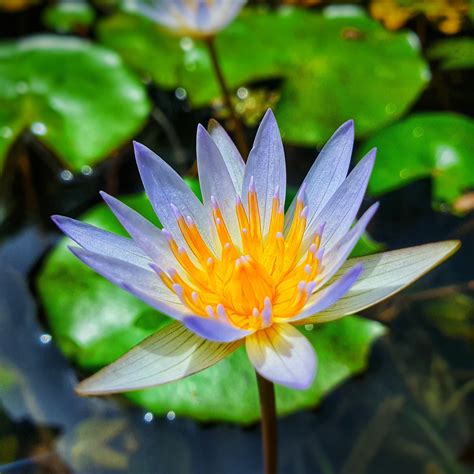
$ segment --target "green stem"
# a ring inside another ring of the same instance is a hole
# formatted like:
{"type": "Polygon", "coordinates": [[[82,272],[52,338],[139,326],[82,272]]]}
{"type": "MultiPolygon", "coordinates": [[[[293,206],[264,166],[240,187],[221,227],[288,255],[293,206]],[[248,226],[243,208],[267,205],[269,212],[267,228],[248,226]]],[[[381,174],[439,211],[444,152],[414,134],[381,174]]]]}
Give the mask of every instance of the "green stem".
{"type": "Polygon", "coordinates": [[[273,383],[262,377],[256,372],[259,394],[261,413],[261,419],[262,439],[264,462],[264,474],[277,474],[277,428],[274,387],[273,383]]]}
{"type": "Polygon", "coordinates": [[[249,150],[243,124],[236,112],[231,99],[231,95],[221,68],[217,52],[215,46],[214,37],[210,37],[204,40],[208,49],[216,79],[219,84],[225,105],[230,115],[231,120],[231,124],[236,141],[236,145],[245,161],[248,155],[249,150]]]}

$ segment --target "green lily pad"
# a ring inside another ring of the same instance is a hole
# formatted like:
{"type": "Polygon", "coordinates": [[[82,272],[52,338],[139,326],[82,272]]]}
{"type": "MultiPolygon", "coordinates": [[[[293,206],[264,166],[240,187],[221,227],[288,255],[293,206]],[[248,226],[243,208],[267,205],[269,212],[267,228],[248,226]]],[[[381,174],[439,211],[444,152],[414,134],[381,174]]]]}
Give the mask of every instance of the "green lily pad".
{"type": "Polygon", "coordinates": [[[65,167],[75,171],[86,165],[94,165],[132,137],[145,123],[150,107],[144,86],[127,68],[116,53],[78,38],[42,35],[15,42],[0,43],[0,171],[10,147],[24,129],[28,129],[45,145],[54,151],[65,167]]]}
{"type": "Polygon", "coordinates": [[[427,55],[429,59],[440,61],[441,67],[446,70],[465,69],[470,69],[474,68],[474,39],[465,37],[467,38],[451,38],[438,41],[428,50],[427,55]]]}
{"type": "MultiPolygon", "coordinates": [[[[358,135],[363,136],[391,122],[404,113],[425,86],[430,76],[428,68],[420,53],[416,37],[412,32],[389,32],[359,9],[342,10],[333,7],[320,14],[300,9],[283,8],[275,12],[259,9],[247,9],[217,37],[217,47],[226,79],[232,88],[257,80],[272,78],[282,78],[281,99],[276,108],[275,112],[286,142],[311,145],[322,144],[341,123],[350,118],[356,119],[358,135]]],[[[214,78],[208,53],[203,43],[186,38],[180,39],[170,35],[146,19],[122,13],[105,19],[99,24],[98,35],[100,41],[119,52],[129,64],[164,88],[185,87],[189,101],[197,107],[209,104],[219,96],[219,88],[214,78]]]]}
{"type": "Polygon", "coordinates": [[[374,195],[379,195],[407,184],[415,180],[431,176],[433,182],[433,199],[436,205],[443,203],[451,205],[467,190],[474,186],[474,159],[472,141],[474,134],[474,120],[460,115],[449,113],[425,113],[414,115],[377,133],[365,143],[360,151],[360,156],[376,145],[380,150],[369,185],[369,191],[374,195]]]}
{"type": "MultiPolygon", "coordinates": [[[[67,250],[70,241],[64,238],[47,258],[37,280],[37,288],[54,337],[62,351],[87,371],[92,371],[110,363],[146,337],[168,324],[170,319],[152,309],[134,297],[116,287],[84,265],[67,250]]],[[[188,416],[203,421],[220,420],[237,423],[248,424],[259,419],[259,412],[255,376],[244,349],[243,347],[214,367],[183,380],[157,388],[126,394],[128,398],[159,415],[164,415],[172,410],[179,416],[188,416]]],[[[277,399],[279,414],[286,414],[300,409],[314,406],[331,390],[353,374],[361,371],[366,367],[368,353],[372,342],[385,332],[381,324],[355,316],[350,316],[338,321],[317,327],[312,325],[302,328],[317,350],[319,358],[319,375],[311,388],[303,393],[277,386],[277,399]]],[[[124,235],[124,231],[104,204],[100,204],[82,216],[81,220],[124,235]]],[[[124,202],[158,224],[150,204],[143,194],[123,198],[124,202]]],[[[195,188],[196,182],[190,181],[191,188],[195,188]]]]}
{"type": "Polygon", "coordinates": [[[95,13],[93,8],[86,1],[74,0],[72,1],[62,1],[47,7],[43,12],[43,21],[46,26],[61,33],[72,32],[78,29],[90,27],[93,23],[95,18],[95,13]]]}

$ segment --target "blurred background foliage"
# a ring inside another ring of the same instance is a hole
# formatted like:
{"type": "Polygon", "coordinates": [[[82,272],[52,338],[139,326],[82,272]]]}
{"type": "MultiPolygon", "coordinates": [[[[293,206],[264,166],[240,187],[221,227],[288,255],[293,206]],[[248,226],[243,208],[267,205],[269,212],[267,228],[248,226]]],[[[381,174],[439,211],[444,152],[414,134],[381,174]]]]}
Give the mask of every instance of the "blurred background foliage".
{"type": "MultiPolygon", "coordinates": [[[[134,138],[151,147],[181,172],[196,195],[200,194],[193,167],[196,124],[215,116],[233,133],[233,119],[221,94],[205,44],[198,39],[174,36],[126,7],[118,0],[0,0],[0,236],[0,409],[0,472],[9,472],[199,472],[204,464],[213,472],[223,472],[226,455],[235,460],[231,473],[258,472],[257,433],[223,425],[203,428],[180,417],[249,425],[259,418],[254,377],[242,349],[212,369],[166,387],[127,394],[128,399],[142,408],[132,408],[122,399],[80,400],[72,393],[76,378],[107,364],[148,335],[167,324],[170,320],[104,280],[74,258],[49,222],[49,215],[60,212],[119,233],[124,233],[105,206],[97,203],[99,188],[117,194],[151,220],[157,220],[143,194],[133,159],[131,142],[134,138]],[[222,447],[212,460],[202,458],[202,449],[222,447]]],[[[474,467],[473,372],[474,283],[472,274],[474,189],[474,5],[470,0],[369,0],[365,1],[253,0],[216,39],[216,49],[238,118],[244,123],[249,142],[266,108],[275,110],[285,144],[291,198],[325,140],[344,121],[353,117],[356,125],[356,160],[375,145],[379,150],[367,201],[382,200],[380,212],[355,251],[356,255],[446,238],[463,238],[461,254],[409,292],[366,313],[319,327],[303,327],[319,355],[320,375],[307,393],[278,388],[278,408],[283,418],[281,472],[364,473],[465,473],[474,467]],[[369,367],[370,373],[346,382],[369,367]],[[327,396],[317,412],[306,411],[318,405],[327,396]]]]}

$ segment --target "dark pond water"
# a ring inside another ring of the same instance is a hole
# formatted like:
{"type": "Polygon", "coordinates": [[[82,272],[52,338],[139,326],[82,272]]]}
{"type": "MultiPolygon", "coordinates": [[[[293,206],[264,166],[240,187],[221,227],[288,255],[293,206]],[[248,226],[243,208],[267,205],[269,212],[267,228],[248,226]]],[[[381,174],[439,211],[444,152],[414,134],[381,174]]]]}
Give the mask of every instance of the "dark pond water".
{"type": "MultiPolygon", "coordinates": [[[[112,173],[116,173],[119,191],[123,194],[140,188],[129,145],[119,152],[114,164],[99,166],[91,176],[78,176],[70,180],[53,161],[29,136],[17,146],[28,153],[34,192],[29,197],[17,168],[9,163],[8,179],[3,181],[0,220],[0,474],[48,473],[109,474],[120,472],[135,474],[261,473],[260,435],[259,426],[244,428],[222,424],[205,425],[177,417],[156,418],[119,398],[83,399],[73,393],[77,372],[55,346],[33,290],[35,276],[44,256],[60,237],[47,218],[53,212],[76,216],[98,201],[98,190],[106,187],[112,173]]],[[[400,474],[470,473],[474,471],[474,304],[468,298],[473,296],[474,224],[472,215],[460,218],[431,210],[429,181],[421,181],[382,197],[381,206],[369,230],[372,236],[391,249],[449,238],[460,238],[464,245],[457,254],[395,300],[367,311],[362,315],[383,321],[390,331],[372,347],[368,371],[345,382],[312,411],[304,411],[279,419],[279,465],[283,474],[400,474]]],[[[415,111],[447,109],[472,114],[472,73],[443,75],[441,94],[436,78],[415,106],[415,111]]],[[[185,170],[192,160],[195,125],[210,118],[208,109],[190,113],[183,104],[171,99],[171,95],[150,91],[172,123],[179,124],[185,170]]],[[[173,161],[177,151],[169,146],[161,124],[152,121],[138,139],[173,161]]],[[[298,184],[315,156],[313,151],[288,147],[289,176],[293,184],[298,184]]],[[[17,16],[5,30],[10,37],[40,29],[34,17],[25,27],[17,16]]]]}
{"type": "MultiPolygon", "coordinates": [[[[398,473],[402,470],[411,473],[468,473],[474,466],[473,431],[473,382],[472,307],[462,322],[448,314],[441,322],[427,316],[426,306],[439,304],[426,290],[455,284],[461,287],[473,277],[471,263],[474,259],[473,221],[431,211],[428,199],[430,183],[420,182],[382,198],[381,209],[370,228],[373,236],[393,248],[446,238],[462,238],[464,244],[460,252],[404,294],[423,295],[420,301],[401,298],[367,312],[366,316],[384,320],[390,329],[389,334],[374,344],[367,372],[346,382],[313,411],[304,411],[279,420],[281,473],[398,473]]],[[[0,455],[14,453],[14,460],[0,468],[1,473],[71,472],[82,473],[111,473],[122,470],[132,473],[257,473],[261,471],[259,427],[246,428],[224,425],[204,425],[171,416],[159,419],[117,398],[101,399],[80,399],[72,391],[78,375],[56,348],[31,289],[35,273],[43,256],[59,237],[45,219],[24,214],[4,229],[0,253],[0,368],[15,369],[16,384],[7,390],[0,385],[0,455]]],[[[48,206],[71,208],[73,214],[86,207],[93,189],[101,185],[101,179],[92,176],[87,183],[57,183],[74,198],[48,206]]],[[[123,175],[128,175],[128,157],[123,175]]]]}

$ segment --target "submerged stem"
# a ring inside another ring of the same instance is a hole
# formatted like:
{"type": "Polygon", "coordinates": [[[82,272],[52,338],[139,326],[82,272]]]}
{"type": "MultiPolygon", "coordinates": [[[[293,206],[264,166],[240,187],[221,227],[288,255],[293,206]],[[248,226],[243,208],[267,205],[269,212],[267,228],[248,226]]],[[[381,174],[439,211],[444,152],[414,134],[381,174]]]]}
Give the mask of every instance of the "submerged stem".
{"type": "Polygon", "coordinates": [[[256,372],[258,386],[261,411],[261,419],[262,439],[264,462],[264,474],[277,474],[277,430],[274,387],[273,383],[262,377],[256,372]]]}
{"type": "Polygon", "coordinates": [[[230,92],[221,68],[213,37],[210,37],[205,40],[209,53],[216,78],[219,84],[225,105],[229,112],[237,146],[244,160],[246,160],[249,151],[244,129],[242,122],[238,116],[232,103],[230,92]]]}

